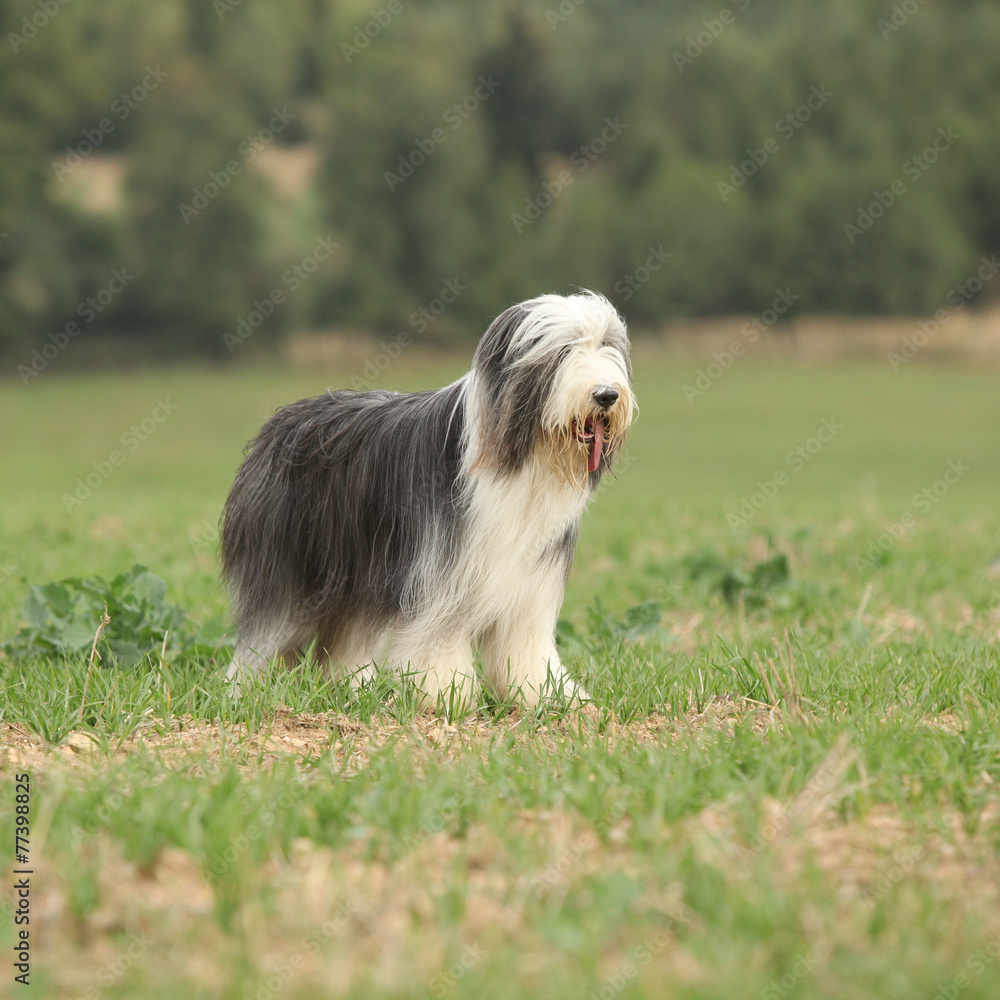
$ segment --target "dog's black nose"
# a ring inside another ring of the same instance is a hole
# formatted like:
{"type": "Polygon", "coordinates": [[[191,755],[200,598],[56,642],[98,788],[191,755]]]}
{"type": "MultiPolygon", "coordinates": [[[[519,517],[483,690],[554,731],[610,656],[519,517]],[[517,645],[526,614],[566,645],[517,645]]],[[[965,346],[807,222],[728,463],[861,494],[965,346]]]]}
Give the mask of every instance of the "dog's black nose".
{"type": "Polygon", "coordinates": [[[594,390],[593,395],[594,400],[603,408],[607,409],[614,405],[619,397],[619,393],[615,388],[608,386],[602,386],[594,390]]]}

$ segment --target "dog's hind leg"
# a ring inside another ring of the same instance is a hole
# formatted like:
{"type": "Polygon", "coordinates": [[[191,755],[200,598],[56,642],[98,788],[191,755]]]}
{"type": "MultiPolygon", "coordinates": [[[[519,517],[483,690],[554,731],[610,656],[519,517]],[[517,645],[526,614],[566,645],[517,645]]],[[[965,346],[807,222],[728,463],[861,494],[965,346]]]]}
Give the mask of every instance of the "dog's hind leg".
{"type": "Polygon", "coordinates": [[[372,683],[378,677],[380,665],[385,663],[391,639],[387,632],[378,633],[368,629],[352,629],[345,636],[332,628],[325,633],[321,631],[318,646],[321,651],[323,660],[328,664],[333,677],[347,676],[353,689],[365,683],[372,683]]]}
{"type": "Polygon", "coordinates": [[[238,641],[226,676],[230,682],[230,693],[234,696],[240,695],[250,680],[260,675],[272,661],[283,659],[288,660],[293,657],[302,644],[301,630],[287,622],[262,631],[251,637],[241,636],[238,641]]]}

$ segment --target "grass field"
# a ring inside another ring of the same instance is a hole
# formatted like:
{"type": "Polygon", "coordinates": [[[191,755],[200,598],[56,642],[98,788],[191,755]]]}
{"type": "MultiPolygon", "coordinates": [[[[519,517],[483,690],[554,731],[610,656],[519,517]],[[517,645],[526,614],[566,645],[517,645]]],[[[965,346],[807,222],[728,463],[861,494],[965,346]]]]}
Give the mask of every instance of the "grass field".
{"type": "MultiPolygon", "coordinates": [[[[947,1000],[997,997],[1000,978],[1000,454],[996,371],[869,362],[819,367],[739,362],[688,403],[698,368],[639,345],[636,368],[640,414],[617,478],[604,483],[586,519],[559,631],[565,660],[594,697],[582,711],[553,704],[533,714],[489,706],[448,723],[416,713],[410,689],[388,682],[354,693],[305,669],[230,705],[217,669],[200,658],[153,654],[138,667],[96,667],[86,685],[86,656],[19,662],[0,656],[0,818],[14,867],[15,774],[31,774],[31,989],[12,982],[16,928],[8,894],[0,923],[1,995],[80,998],[546,997],[821,998],[866,997],[947,1000]]],[[[117,574],[140,562],[167,581],[168,595],[197,625],[226,614],[217,571],[215,525],[244,443],[276,405],[347,382],[353,371],[189,370],[65,377],[56,363],[31,385],[0,384],[0,640],[16,633],[28,583],[117,574]]],[[[465,365],[404,357],[379,379],[388,388],[425,388],[454,377],[465,365]]]]}

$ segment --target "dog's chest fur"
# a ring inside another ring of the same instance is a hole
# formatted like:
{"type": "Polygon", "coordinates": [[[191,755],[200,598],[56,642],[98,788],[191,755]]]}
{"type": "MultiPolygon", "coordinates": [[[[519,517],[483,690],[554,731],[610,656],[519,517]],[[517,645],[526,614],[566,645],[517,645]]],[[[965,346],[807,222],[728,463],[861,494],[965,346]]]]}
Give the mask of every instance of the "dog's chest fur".
{"type": "Polygon", "coordinates": [[[444,587],[464,613],[473,614],[484,622],[509,615],[513,609],[554,597],[552,591],[562,592],[575,549],[578,526],[591,490],[567,482],[541,459],[530,462],[515,474],[472,473],[462,525],[463,541],[444,587]]]}

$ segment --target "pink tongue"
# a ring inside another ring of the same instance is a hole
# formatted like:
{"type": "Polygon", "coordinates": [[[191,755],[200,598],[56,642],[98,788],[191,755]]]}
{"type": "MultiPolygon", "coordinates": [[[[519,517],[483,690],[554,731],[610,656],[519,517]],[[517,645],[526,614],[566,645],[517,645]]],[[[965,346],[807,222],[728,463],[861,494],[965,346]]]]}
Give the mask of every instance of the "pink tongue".
{"type": "Polygon", "coordinates": [[[594,440],[589,454],[588,463],[588,472],[594,472],[598,467],[602,454],[604,438],[604,420],[594,419],[594,440]]]}

